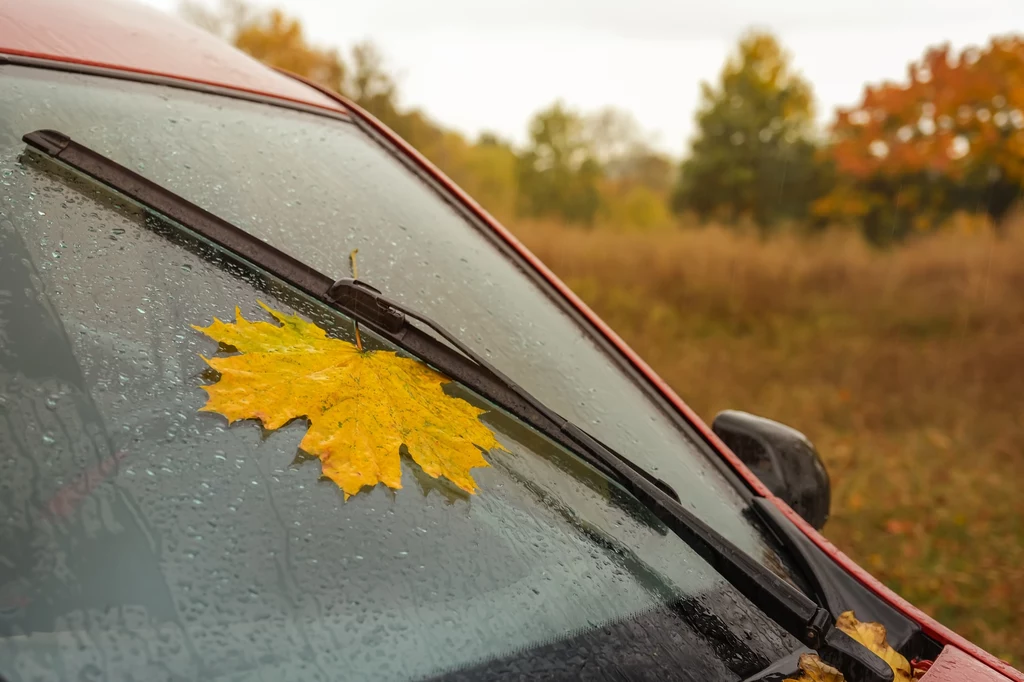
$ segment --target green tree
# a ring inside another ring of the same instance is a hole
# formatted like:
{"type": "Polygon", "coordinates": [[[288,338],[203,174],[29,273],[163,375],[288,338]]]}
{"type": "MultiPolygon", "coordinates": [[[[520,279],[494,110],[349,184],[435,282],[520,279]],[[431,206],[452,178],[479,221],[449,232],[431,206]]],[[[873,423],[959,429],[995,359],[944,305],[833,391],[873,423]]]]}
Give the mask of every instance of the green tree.
{"type": "Polygon", "coordinates": [[[742,38],[735,53],[727,60],[716,86],[702,82],[702,103],[696,116],[697,131],[689,156],[682,164],[673,199],[673,208],[678,211],[693,211],[704,218],[712,216],[729,221],[748,216],[765,228],[781,219],[805,217],[811,202],[820,192],[813,137],[813,100],[810,86],[791,66],[789,56],[770,33],[752,31],[742,38]]]}
{"type": "Polygon", "coordinates": [[[472,196],[483,204],[488,210],[501,219],[513,218],[517,192],[517,155],[511,145],[492,134],[483,134],[478,138],[477,142],[469,147],[469,157],[462,179],[455,179],[472,196]]]}
{"type": "Polygon", "coordinates": [[[600,165],[594,156],[588,137],[584,119],[576,113],[565,108],[560,101],[533,116],[529,128],[530,143],[520,156],[517,165],[518,191],[517,211],[522,215],[534,217],[558,217],[575,223],[592,224],[600,206],[600,194],[598,184],[601,177],[600,165]]]}

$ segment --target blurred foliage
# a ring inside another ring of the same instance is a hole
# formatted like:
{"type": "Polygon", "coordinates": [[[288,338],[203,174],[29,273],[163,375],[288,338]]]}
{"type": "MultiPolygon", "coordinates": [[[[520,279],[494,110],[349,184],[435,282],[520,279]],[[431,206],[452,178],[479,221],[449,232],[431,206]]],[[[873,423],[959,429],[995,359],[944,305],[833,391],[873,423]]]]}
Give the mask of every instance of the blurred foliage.
{"type": "Polygon", "coordinates": [[[576,113],[568,110],[559,102],[536,114],[529,124],[530,143],[518,158],[519,201],[517,207],[519,214],[534,217],[555,216],[570,222],[592,224],[600,206],[598,185],[601,170],[587,135],[583,118],[576,113]]]}
{"type": "Polygon", "coordinates": [[[301,22],[277,9],[261,12],[239,0],[223,0],[215,10],[199,2],[187,0],[181,4],[181,12],[187,19],[232,43],[237,47],[270,66],[298,74],[324,87],[341,92],[346,79],[346,67],[338,51],[317,48],[307,42],[301,22]]]}
{"type": "Polygon", "coordinates": [[[789,56],[772,35],[762,32],[752,32],[741,38],[736,53],[730,56],[722,71],[717,86],[702,82],[702,102],[696,116],[697,130],[690,156],[683,163],[673,202],[677,211],[692,210],[704,219],[713,217],[732,222],[745,215],[764,228],[786,218],[795,219],[803,218],[817,190],[814,143],[812,139],[814,113],[811,86],[791,68],[789,56]]]}
{"type": "Polygon", "coordinates": [[[345,95],[404,138],[500,219],[553,219],[574,224],[640,231],[699,221],[770,230],[793,225],[808,231],[843,224],[855,224],[872,243],[885,244],[962,221],[966,215],[981,214],[1001,225],[1019,197],[1024,179],[1024,37],[995,37],[988,46],[954,53],[947,45],[933,48],[908,68],[908,83],[869,85],[859,106],[838,111],[826,135],[815,130],[813,94],[809,83],[793,68],[790,56],[770,33],[755,30],[742,36],[715,84],[703,83],[690,152],[681,164],[658,152],[632,116],[615,107],[584,114],[557,102],[536,113],[529,123],[527,143],[519,148],[489,133],[474,141],[431,120],[423,111],[401,105],[399,84],[379,48],[366,40],[345,53],[312,45],[299,21],[278,10],[258,10],[241,0],[221,0],[217,7],[189,0],[181,8],[187,17],[261,60],[345,95]]]}
{"type": "Polygon", "coordinates": [[[287,17],[277,10],[273,10],[266,16],[247,20],[238,27],[234,40],[236,46],[269,65],[295,73],[301,73],[307,78],[325,87],[339,91],[345,81],[345,67],[336,50],[322,50],[308,46],[305,41],[302,28],[298,21],[287,17]]]}
{"type": "Polygon", "coordinates": [[[921,60],[909,65],[906,84],[885,83],[866,87],[862,103],[851,109],[839,111],[833,125],[831,144],[822,151],[836,168],[836,184],[830,193],[814,205],[814,213],[829,220],[858,220],[871,240],[881,242],[900,238],[914,230],[933,230],[959,211],[985,213],[999,226],[1021,194],[1024,170],[1024,39],[1017,37],[994,38],[986,48],[967,48],[956,54],[947,45],[928,50],[921,60]]]}
{"type": "Polygon", "coordinates": [[[510,219],[518,215],[554,218],[583,225],[613,224],[646,229],[671,223],[667,202],[675,171],[672,160],[653,149],[630,114],[611,108],[585,116],[556,103],[535,115],[530,124],[530,141],[522,150],[489,133],[474,141],[431,120],[422,110],[401,107],[398,85],[379,49],[371,42],[358,43],[346,54],[313,45],[305,36],[301,23],[277,10],[258,10],[240,0],[223,0],[214,8],[199,2],[185,2],[180,9],[186,17],[265,63],[289,71],[348,97],[402,137],[499,218],[510,219]]]}

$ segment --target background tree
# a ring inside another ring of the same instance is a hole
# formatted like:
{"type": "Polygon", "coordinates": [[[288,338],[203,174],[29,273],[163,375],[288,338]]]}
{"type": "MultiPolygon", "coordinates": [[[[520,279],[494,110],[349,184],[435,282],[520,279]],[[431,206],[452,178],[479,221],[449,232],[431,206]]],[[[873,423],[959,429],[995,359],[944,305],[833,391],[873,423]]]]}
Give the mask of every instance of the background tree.
{"type": "Polygon", "coordinates": [[[819,190],[814,156],[812,91],[809,84],[792,69],[788,55],[770,33],[752,32],[744,36],[722,70],[717,87],[702,82],[702,102],[696,117],[697,130],[690,155],[682,164],[673,202],[676,211],[690,210],[705,218],[713,215],[730,222],[745,214],[764,227],[782,218],[801,218],[806,214],[809,202],[819,190]]]}
{"type": "Polygon", "coordinates": [[[650,140],[630,113],[610,106],[584,117],[585,135],[590,147],[593,159],[599,164],[601,172],[600,189],[601,200],[599,215],[601,224],[619,227],[643,229],[671,224],[668,203],[675,174],[674,164],[668,157],[654,150],[650,140]]]}
{"type": "Polygon", "coordinates": [[[1024,171],[1024,42],[1021,37],[994,38],[985,49],[969,48],[955,55],[947,45],[928,50],[921,60],[909,65],[907,83],[867,86],[861,103],[853,108],[839,111],[832,127],[832,143],[827,152],[839,178],[835,189],[814,206],[815,214],[830,219],[858,219],[868,237],[877,242],[901,237],[913,229],[931,230],[956,210],[985,213],[999,225],[1021,193],[1024,171]]]}
{"type": "Polygon", "coordinates": [[[248,19],[240,26],[233,40],[235,46],[270,66],[301,75],[329,89],[341,92],[344,86],[346,68],[337,50],[327,50],[314,47],[307,42],[301,25],[297,19],[287,17],[280,11],[275,9],[263,16],[255,16],[248,19]]]}
{"type": "Polygon", "coordinates": [[[222,0],[214,8],[202,3],[186,0],[180,7],[182,14],[198,25],[230,42],[236,47],[264,63],[309,79],[327,88],[345,95],[391,127],[404,128],[402,132],[421,133],[425,121],[412,121],[412,112],[399,112],[397,81],[386,67],[383,53],[369,40],[353,45],[348,61],[336,50],[317,47],[307,40],[301,22],[278,9],[260,10],[240,0],[222,0]]]}
{"type": "Polygon", "coordinates": [[[260,13],[239,0],[223,0],[217,9],[211,9],[204,5],[192,2],[183,3],[181,10],[184,15],[200,26],[224,38],[240,49],[266,64],[289,71],[337,92],[343,91],[346,73],[345,65],[337,50],[317,48],[308,42],[300,22],[275,9],[260,13]]]}
{"type": "Polygon", "coordinates": [[[470,147],[467,163],[460,179],[453,178],[472,196],[482,203],[494,214],[501,219],[508,220],[514,218],[518,188],[517,171],[518,156],[510,143],[502,140],[495,135],[485,133],[470,147]]]}
{"type": "Polygon", "coordinates": [[[668,223],[667,203],[674,165],[663,155],[655,152],[632,116],[612,107],[584,117],[557,105],[539,113],[531,124],[531,143],[522,155],[509,144],[489,134],[474,143],[461,134],[437,124],[420,110],[401,107],[398,82],[380,49],[368,40],[357,44],[344,54],[310,44],[299,21],[277,10],[257,9],[241,0],[222,0],[216,5],[188,1],[180,7],[186,17],[263,62],[310,79],[351,99],[411,144],[496,215],[509,220],[517,215],[553,217],[577,223],[591,224],[598,219],[619,225],[641,227],[668,223]]]}
{"type": "Polygon", "coordinates": [[[592,225],[600,206],[600,199],[598,182],[601,176],[600,166],[594,155],[584,120],[580,115],[565,108],[561,101],[536,114],[530,122],[529,131],[530,143],[519,157],[517,165],[518,193],[518,213],[535,217],[558,217],[571,222],[592,225]]]}
{"type": "Polygon", "coordinates": [[[465,187],[482,189],[478,197],[483,203],[498,202],[497,210],[509,212],[514,201],[507,196],[514,191],[515,181],[511,179],[507,188],[500,192],[494,190],[495,177],[510,177],[508,159],[499,159],[492,150],[475,154],[463,137],[438,125],[418,109],[404,110],[400,107],[397,81],[388,68],[382,52],[371,42],[365,40],[352,47],[348,61],[337,51],[317,47],[307,40],[300,21],[277,10],[258,10],[240,0],[223,0],[213,7],[197,2],[182,3],[181,12],[191,21],[230,42],[243,51],[271,66],[287,70],[346,96],[396,132],[465,187]],[[482,168],[487,164],[481,159],[490,159],[500,168],[482,168]],[[481,173],[488,182],[475,182],[474,173],[481,173]]]}
{"type": "Polygon", "coordinates": [[[631,113],[612,107],[608,107],[584,117],[584,134],[590,147],[592,157],[600,165],[603,174],[608,180],[642,185],[657,193],[667,193],[671,187],[674,177],[673,163],[667,156],[655,150],[651,141],[631,113]]]}
{"type": "Polygon", "coordinates": [[[412,143],[416,134],[427,137],[436,131],[424,131],[425,117],[420,114],[421,120],[413,120],[412,112],[400,112],[398,101],[398,84],[386,67],[385,58],[379,48],[370,41],[363,41],[352,47],[351,54],[349,76],[346,80],[343,93],[366,110],[412,143]]]}

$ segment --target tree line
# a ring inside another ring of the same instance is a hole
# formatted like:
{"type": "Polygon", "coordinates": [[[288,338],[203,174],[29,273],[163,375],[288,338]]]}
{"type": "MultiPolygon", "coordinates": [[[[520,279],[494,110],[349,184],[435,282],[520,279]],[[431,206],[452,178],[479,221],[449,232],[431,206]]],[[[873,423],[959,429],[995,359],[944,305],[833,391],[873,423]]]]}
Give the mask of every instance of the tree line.
{"type": "Polygon", "coordinates": [[[787,226],[818,231],[832,225],[856,225],[870,241],[881,244],[902,240],[911,234],[939,229],[958,213],[987,216],[998,228],[1019,199],[1024,181],[1024,36],[994,37],[988,45],[955,52],[947,46],[934,47],[908,66],[906,81],[867,85],[858,106],[838,110],[825,131],[816,127],[813,88],[793,67],[791,56],[770,32],[752,30],[741,38],[714,83],[703,82],[689,154],[678,163],[657,150],[629,112],[614,108],[581,113],[558,101],[535,114],[529,122],[527,143],[519,147],[490,132],[471,139],[430,119],[421,109],[400,107],[398,85],[379,49],[371,42],[358,43],[346,53],[310,44],[299,20],[278,10],[257,10],[240,0],[224,0],[216,10],[187,2],[182,13],[263,62],[296,73],[347,96],[402,136],[499,218],[551,219],[580,225],[640,229],[712,221],[728,225],[754,226],[765,233],[787,226]]]}

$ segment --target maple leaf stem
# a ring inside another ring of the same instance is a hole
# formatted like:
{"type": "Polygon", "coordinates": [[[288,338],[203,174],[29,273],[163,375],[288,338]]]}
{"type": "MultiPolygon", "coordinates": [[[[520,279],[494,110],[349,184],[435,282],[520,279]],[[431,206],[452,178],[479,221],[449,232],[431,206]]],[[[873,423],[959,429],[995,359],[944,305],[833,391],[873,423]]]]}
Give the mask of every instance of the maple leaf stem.
{"type": "MultiPolygon", "coordinates": [[[[358,279],[358,273],[356,257],[359,249],[353,249],[350,253],[350,260],[352,272],[352,276],[354,280],[358,279]]],[[[353,319],[355,339],[357,348],[361,353],[363,351],[363,347],[359,330],[358,320],[353,319]]]]}
{"type": "Polygon", "coordinates": [[[361,353],[363,350],[363,346],[361,340],[358,322],[354,320],[354,327],[355,339],[357,348],[361,353]]]}

